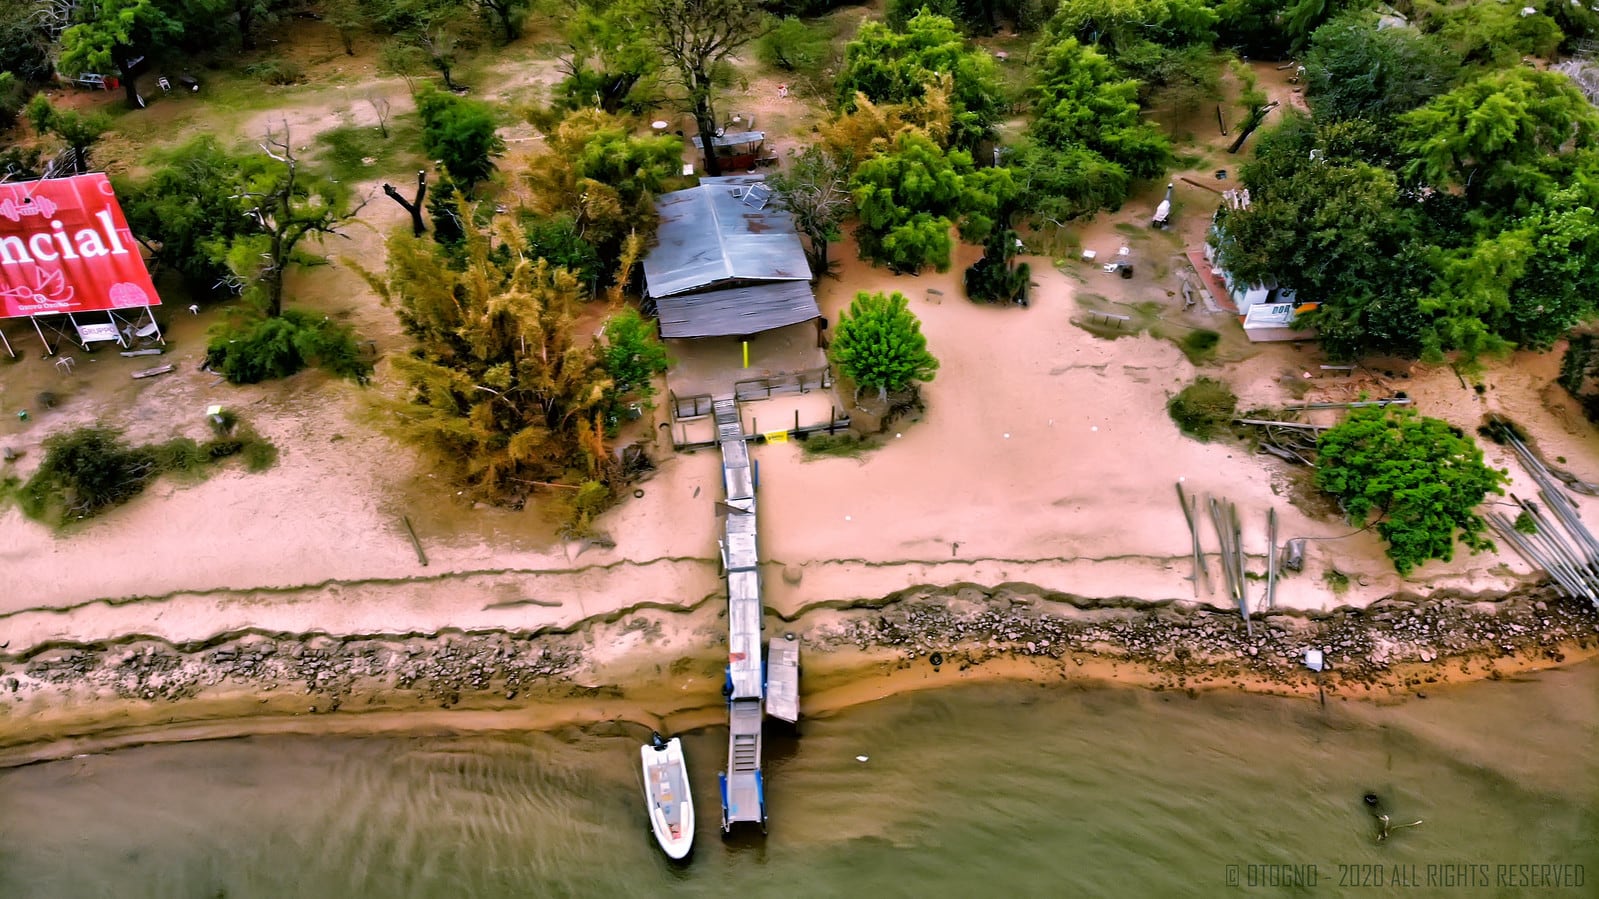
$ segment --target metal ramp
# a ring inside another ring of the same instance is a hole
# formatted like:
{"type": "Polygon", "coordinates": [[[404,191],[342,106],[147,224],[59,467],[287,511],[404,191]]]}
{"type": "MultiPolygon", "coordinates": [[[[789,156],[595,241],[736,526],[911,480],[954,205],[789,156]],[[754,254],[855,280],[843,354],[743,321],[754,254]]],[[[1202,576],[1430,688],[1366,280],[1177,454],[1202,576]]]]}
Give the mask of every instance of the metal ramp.
{"type": "Polygon", "coordinates": [[[720,777],[722,796],[722,824],[724,832],[729,831],[733,824],[743,822],[759,824],[764,832],[766,827],[766,812],[764,802],[764,787],[760,765],[762,729],[761,703],[759,699],[734,701],[730,703],[730,740],[727,770],[720,777]]]}

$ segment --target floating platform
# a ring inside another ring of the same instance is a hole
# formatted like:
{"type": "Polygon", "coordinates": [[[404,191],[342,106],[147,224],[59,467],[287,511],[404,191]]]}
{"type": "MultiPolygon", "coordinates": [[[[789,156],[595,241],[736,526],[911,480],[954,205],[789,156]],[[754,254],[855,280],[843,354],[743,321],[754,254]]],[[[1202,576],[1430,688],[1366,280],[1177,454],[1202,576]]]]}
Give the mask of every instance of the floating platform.
{"type": "Polygon", "coordinates": [[[797,723],[799,716],[799,690],[800,656],[799,644],[792,634],[782,637],[773,637],[769,644],[767,655],[766,710],[769,716],[791,723],[797,723]]]}

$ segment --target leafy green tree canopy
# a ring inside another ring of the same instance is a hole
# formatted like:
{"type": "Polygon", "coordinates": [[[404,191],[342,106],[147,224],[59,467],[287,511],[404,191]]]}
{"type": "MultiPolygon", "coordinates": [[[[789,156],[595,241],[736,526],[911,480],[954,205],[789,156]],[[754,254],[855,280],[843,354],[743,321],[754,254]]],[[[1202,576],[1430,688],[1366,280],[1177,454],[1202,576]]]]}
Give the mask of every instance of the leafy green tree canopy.
{"type": "Polygon", "coordinates": [[[829,358],[857,385],[857,390],[876,389],[880,398],[933,379],[940,364],[929,351],[917,317],[909,310],[906,298],[899,291],[891,294],[860,292],[840,317],[833,341],[828,350],[829,358]]]}
{"type": "Polygon", "coordinates": [[[1161,173],[1171,154],[1169,142],[1157,128],[1139,120],[1138,82],[1122,77],[1113,64],[1100,53],[1070,37],[1040,49],[1038,63],[1038,82],[1032,93],[1036,115],[1028,133],[1041,144],[1058,149],[1081,145],[1124,167],[1133,178],[1151,178],[1161,173]]]}
{"type": "Polygon", "coordinates": [[[1211,44],[1214,40],[1218,14],[1208,0],[1062,0],[1047,28],[1052,40],[1073,37],[1084,44],[1098,46],[1115,55],[1143,41],[1174,47],[1196,44],[1211,44]]]}
{"type": "Polygon", "coordinates": [[[612,455],[604,448],[605,416],[612,403],[613,384],[589,342],[580,335],[577,312],[583,288],[571,274],[529,254],[515,227],[496,229],[511,242],[497,251],[484,232],[469,226],[460,256],[403,232],[390,238],[387,275],[366,274],[368,281],[393,303],[405,332],[417,341],[414,351],[393,361],[410,394],[393,407],[402,430],[458,467],[460,477],[479,495],[492,499],[526,492],[518,484],[526,480],[562,480],[576,471],[602,480],[610,469],[612,455]]]}
{"type": "Polygon", "coordinates": [[[901,132],[892,150],[862,162],[849,184],[861,226],[856,230],[862,257],[889,265],[896,272],[914,272],[927,265],[947,270],[953,245],[948,233],[956,223],[966,240],[982,241],[1001,219],[1001,210],[1016,198],[1016,187],[1007,168],[974,169],[970,155],[958,149],[946,153],[927,137],[913,132],[901,132]]]}
{"type": "Polygon", "coordinates": [[[988,135],[1004,110],[1006,91],[991,55],[968,42],[950,19],[922,11],[908,21],[903,31],[896,31],[881,22],[866,21],[846,48],[844,63],[836,84],[840,108],[847,112],[855,108],[857,93],[878,104],[910,103],[923,97],[929,85],[937,84],[941,75],[951,76],[951,103],[955,108],[955,124],[949,144],[969,150],[988,135]]]}
{"type": "Polygon", "coordinates": [[[1507,474],[1487,466],[1475,441],[1444,421],[1419,416],[1413,411],[1370,407],[1353,411],[1343,423],[1323,433],[1318,442],[1316,485],[1339,499],[1350,520],[1359,525],[1375,519],[1378,532],[1388,543],[1388,554],[1400,574],[1408,575],[1414,567],[1432,559],[1451,560],[1457,540],[1474,551],[1491,548],[1484,519],[1475,511],[1489,493],[1502,493],[1507,474]]]}
{"type": "Polygon", "coordinates": [[[1315,30],[1306,59],[1307,96],[1317,119],[1365,118],[1384,121],[1416,107],[1447,90],[1459,69],[1459,62],[1432,37],[1408,28],[1378,28],[1371,15],[1345,15],[1315,30]]]}
{"type": "Polygon", "coordinates": [[[440,91],[431,85],[424,85],[417,95],[417,105],[422,124],[425,149],[432,158],[440,161],[451,178],[463,187],[468,188],[489,176],[495,169],[494,158],[504,152],[505,144],[497,134],[493,111],[486,103],[467,99],[440,91]]]}
{"type": "Polygon", "coordinates": [[[1554,189],[1573,152],[1594,150],[1599,132],[1599,114],[1566,76],[1553,72],[1521,67],[1487,73],[1400,117],[1402,149],[1414,158],[1406,172],[1438,187],[1459,187],[1473,203],[1490,203],[1500,209],[1519,212],[1554,189]]]}

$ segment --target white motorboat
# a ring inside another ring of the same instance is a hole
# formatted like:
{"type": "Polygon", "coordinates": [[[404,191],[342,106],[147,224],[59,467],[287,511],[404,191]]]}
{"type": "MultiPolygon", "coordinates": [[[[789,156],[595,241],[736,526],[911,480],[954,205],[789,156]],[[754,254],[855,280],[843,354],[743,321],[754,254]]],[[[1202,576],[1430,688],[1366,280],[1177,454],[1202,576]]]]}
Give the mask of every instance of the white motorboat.
{"type": "Polygon", "coordinates": [[[652,829],[663,850],[673,859],[684,859],[692,847],[695,826],[693,805],[681,743],[676,737],[666,741],[656,732],[649,743],[641,747],[641,753],[646,802],[652,829]]]}

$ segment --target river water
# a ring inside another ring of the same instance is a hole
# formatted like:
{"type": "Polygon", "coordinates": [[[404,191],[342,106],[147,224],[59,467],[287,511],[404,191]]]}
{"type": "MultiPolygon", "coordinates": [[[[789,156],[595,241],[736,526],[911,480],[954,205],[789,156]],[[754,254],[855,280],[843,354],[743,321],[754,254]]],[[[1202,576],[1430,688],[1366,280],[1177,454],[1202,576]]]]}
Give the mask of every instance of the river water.
{"type": "Polygon", "coordinates": [[[695,855],[687,866],[668,864],[647,833],[636,771],[642,728],[619,724],[546,733],[329,737],[278,736],[144,747],[0,772],[0,897],[11,899],[322,897],[795,896],[817,897],[978,896],[1599,896],[1599,665],[1463,686],[1391,706],[1225,694],[1187,695],[1108,687],[981,685],[904,695],[807,722],[802,738],[768,741],[769,835],[719,839],[715,773],[725,758],[725,729],[684,734],[700,819],[695,855]],[[1379,844],[1362,794],[1378,792],[1395,823],[1424,820],[1379,844]]]}

